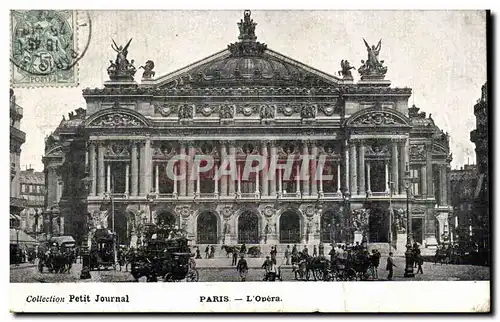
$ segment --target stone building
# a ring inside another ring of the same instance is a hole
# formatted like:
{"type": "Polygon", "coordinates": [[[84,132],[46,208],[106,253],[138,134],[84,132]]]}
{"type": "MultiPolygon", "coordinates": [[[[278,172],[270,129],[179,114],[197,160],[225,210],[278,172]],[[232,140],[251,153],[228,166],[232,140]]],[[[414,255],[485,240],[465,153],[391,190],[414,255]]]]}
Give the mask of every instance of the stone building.
{"type": "Polygon", "coordinates": [[[10,227],[19,227],[21,220],[20,214],[26,205],[26,202],[20,196],[20,161],[21,147],[26,140],[26,133],[20,130],[20,123],[23,116],[23,108],[16,104],[16,98],[13,89],[10,89],[10,227]]]}
{"type": "Polygon", "coordinates": [[[473,218],[474,194],[478,179],[477,168],[475,165],[465,165],[464,167],[450,171],[450,187],[451,195],[450,202],[453,212],[449,219],[449,225],[450,241],[454,243],[459,243],[461,244],[470,242],[471,238],[473,218]]]}
{"type": "Polygon", "coordinates": [[[43,214],[45,199],[45,176],[43,172],[37,172],[30,168],[20,172],[20,195],[22,199],[26,200],[26,207],[20,212],[21,219],[20,228],[29,234],[35,237],[40,233],[43,233],[42,227],[43,221],[43,214]]]}
{"type": "Polygon", "coordinates": [[[137,244],[145,224],[152,222],[182,227],[195,244],[276,244],[360,241],[364,236],[369,244],[387,243],[392,230],[396,248],[403,251],[406,240],[406,192],[404,178],[411,174],[411,221],[414,240],[430,248],[436,247],[439,234],[444,228],[450,209],[448,201],[449,137],[435,125],[431,117],[414,106],[408,109],[409,88],[393,88],[385,77],[387,69],[378,58],[379,46],[367,47],[368,59],[358,70],[362,78],[354,83],[349,62],[343,60],[341,76],[329,75],[274,51],[256,40],[255,31],[256,24],[247,10],[238,25],[240,33],[237,41],[220,52],[166,75],[154,77],[153,62],[147,61],[140,85],[133,80],[136,70],[125,54],[133,51],[129,42],[108,69],[110,80],[101,88],[83,90],[88,109],[78,111],[68,120],[64,120],[48,139],[44,161],[47,176],[48,208],[52,207],[65,230],[76,234],[86,222],[90,231],[100,227],[111,228],[113,219],[119,242],[137,244]],[[196,159],[200,156],[211,157],[216,167],[229,165],[237,176],[225,175],[215,181],[217,171],[196,159]],[[245,176],[244,172],[250,156],[260,156],[266,161],[263,169],[245,176]],[[289,173],[272,164],[290,164],[289,173]],[[82,178],[91,182],[86,193],[82,178]],[[187,159],[168,163],[181,155],[187,159]]]}
{"type": "Polygon", "coordinates": [[[481,97],[474,106],[474,113],[476,117],[476,129],[471,132],[470,137],[471,141],[476,145],[475,149],[477,162],[478,180],[476,188],[474,193],[475,203],[473,211],[474,212],[472,228],[473,239],[480,248],[490,249],[490,227],[489,204],[489,171],[488,160],[489,156],[488,131],[489,126],[488,111],[488,87],[486,82],[482,87],[482,92],[481,97]]]}

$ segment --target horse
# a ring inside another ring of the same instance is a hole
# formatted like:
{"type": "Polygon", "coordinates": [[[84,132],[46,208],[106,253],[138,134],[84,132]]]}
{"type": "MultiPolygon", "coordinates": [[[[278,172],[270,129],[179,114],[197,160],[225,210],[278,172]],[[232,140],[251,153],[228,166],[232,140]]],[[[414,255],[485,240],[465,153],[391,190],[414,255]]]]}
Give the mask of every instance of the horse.
{"type": "Polygon", "coordinates": [[[450,263],[450,255],[447,249],[444,249],[440,248],[442,249],[437,249],[434,258],[434,264],[437,264],[438,262],[442,265],[443,263],[448,264],[450,263]]]}
{"type": "Polygon", "coordinates": [[[227,258],[231,257],[229,256],[236,252],[237,253],[239,252],[240,248],[239,246],[232,246],[224,245],[223,244],[222,249],[226,251],[227,258]]]}
{"type": "Polygon", "coordinates": [[[258,257],[262,254],[259,246],[251,246],[253,247],[249,247],[247,252],[248,256],[257,257],[258,257]]]}

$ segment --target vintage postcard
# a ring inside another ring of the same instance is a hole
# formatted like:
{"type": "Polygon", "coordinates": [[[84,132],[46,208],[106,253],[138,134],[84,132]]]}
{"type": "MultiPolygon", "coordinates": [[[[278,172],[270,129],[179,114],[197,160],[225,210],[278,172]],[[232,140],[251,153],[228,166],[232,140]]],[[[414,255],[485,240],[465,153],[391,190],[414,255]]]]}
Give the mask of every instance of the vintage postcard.
{"type": "Polygon", "coordinates": [[[10,10],[10,311],[19,312],[490,312],[491,236],[489,201],[487,39],[489,11],[407,11],[126,10],[10,10]]]}

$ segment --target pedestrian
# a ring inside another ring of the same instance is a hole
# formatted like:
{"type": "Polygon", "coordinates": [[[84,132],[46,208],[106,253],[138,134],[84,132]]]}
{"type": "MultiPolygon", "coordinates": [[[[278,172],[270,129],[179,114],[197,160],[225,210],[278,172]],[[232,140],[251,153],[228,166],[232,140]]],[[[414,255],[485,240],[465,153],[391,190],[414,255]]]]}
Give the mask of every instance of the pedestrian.
{"type": "Polygon", "coordinates": [[[305,257],[308,257],[308,250],[307,245],[305,245],[303,251],[302,252],[305,257]]]}
{"type": "Polygon", "coordinates": [[[245,254],[246,254],[246,250],[247,251],[245,243],[243,243],[240,249],[240,253],[245,254]]]}
{"type": "Polygon", "coordinates": [[[380,253],[377,249],[373,249],[372,251],[371,262],[373,271],[373,275],[375,279],[378,279],[378,266],[379,268],[381,254],[380,253]]]}
{"type": "Polygon", "coordinates": [[[232,254],[232,266],[236,266],[237,264],[238,257],[238,253],[235,249],[232,254]]]}
{"type": "Polygon", "coordinates": [[[287,245],[287,247],[284,254],[286,261],[286,265],[290,265],[290,245],[287,245]]]}
{"type": "Polygon", "coordinates": [[[323,243],[320,243],[318,248],[319,250],[319,256],[322,257],[324,256],[324,247],[323,243]]]}
{"type": "Polygon", "coordinates": [[[202,259],[200,252],[200,250],[198,246],[196,248],[196,255],[195,259],[202,259]]]}
{"type": "Polygon", "coordinates": [[[332,247],[329,253],[330,258],[330,262],[333,264],[335,261],[336,255],[336,251],[332,243],[332,247]]]}
{"type": "Polygon", "coordinates": [[[209,258],[210,247],[211,246],[207,245],[205,250],[206,258],[209,258]]]}
{"type": "Polygon", "coordinates": [[[275,281],[276,275],[276,265],[273,261],[273,260],[268,257],[270,256],[266,256],[266,259],[261,267],[261,268],[265,270],[264,282],[265,281],[275,281]]]}
{"type": "Polygon", "coordinates": [[[394,253],[390,252],[388,257],[387,260],[386,270],[390,272],[389,273],[387,279],[387,280],[391,281],[393,277],[393,267],[396,267],[393,260],[393,254],[394,253]]]}
{"type": "Polygon", "coordinates": [[[214,258],[215,254],[215,249],[213,245],[210,247],[210,253],[209,258],[214,258]]]}
{"type": "Polygon", "coordinates": [[[422,270],[423,261],[423,257],[421,256],[420,249],[417,249],[416,261],[418,265],[417,274],[420,272],[422,275],[423,273],[423,268],[422,270]]]}
{"type": "Polygon", "coordinates": [[[314,245],[313,248],[313,257],[317,257],[318,253],[316,245],[314,245]]]}
{"type": "Polygon", "coordinates": [[[240,259],[237,264],[236,269],[238,271],[242,282],[246,281],[246,277],[248,272],[248,266],[247,262],[244,257],[244,255],[242,252],[240,255],[240,259]]]}
{"type": "Polygon", "coordinates": [[[270,253],[271,257],[271,261],[275,264],[277,263],[276,257],[277,255],[276,246],[272,246],[271,249],[270,253]]]}

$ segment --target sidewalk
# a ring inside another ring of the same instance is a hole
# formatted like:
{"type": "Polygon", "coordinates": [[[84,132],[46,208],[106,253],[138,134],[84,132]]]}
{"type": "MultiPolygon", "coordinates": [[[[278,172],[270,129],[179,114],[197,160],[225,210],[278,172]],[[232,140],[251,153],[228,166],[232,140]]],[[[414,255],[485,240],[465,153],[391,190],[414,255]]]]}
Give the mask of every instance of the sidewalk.
{"type": "Polygon", "coordinates": [[[38,265],[35,263],[22,263],[17,265],[15,264],[10,264],[10,269],[19,269],[26,268],[35,267],[38,265]]]}

